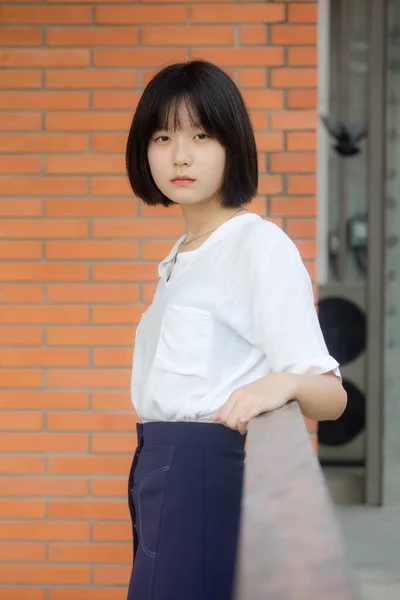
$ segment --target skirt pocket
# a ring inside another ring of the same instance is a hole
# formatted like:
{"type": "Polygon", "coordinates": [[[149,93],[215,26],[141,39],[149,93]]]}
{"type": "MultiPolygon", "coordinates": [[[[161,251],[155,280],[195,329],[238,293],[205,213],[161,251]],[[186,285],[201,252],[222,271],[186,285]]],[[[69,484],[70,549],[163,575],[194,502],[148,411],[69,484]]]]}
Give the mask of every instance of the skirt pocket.
{"type": "Polygon", "coordinates": [[[168,447],[161,446],[157,447],[153,447],[147,451],[142,451],[139,460],[134,480],[133,493],[133,499],[136,506],[136,518],[137,522],[136,527],[140,546],[145,554],[153,558],[156,556],[160,528],[165,494],[166,484],[173,457],[174,446],[168,447]]]}

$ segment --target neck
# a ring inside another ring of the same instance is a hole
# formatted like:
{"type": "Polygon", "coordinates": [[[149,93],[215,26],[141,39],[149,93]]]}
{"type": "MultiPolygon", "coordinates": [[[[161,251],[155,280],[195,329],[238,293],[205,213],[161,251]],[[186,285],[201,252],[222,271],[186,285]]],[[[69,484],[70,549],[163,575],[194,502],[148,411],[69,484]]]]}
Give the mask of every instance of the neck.
{"type": "Polygon", "coordinates": [[[198,204],[190,205],[181,205],[182,213],[186,223],[187,236],[185,240],[189,241],[218,227],[228,219],[232,217],[241,207],[237,207],[233,208],[229,207],[222,207],[218,204],[214,203],[212,204],[202,205],[198,204]]]}

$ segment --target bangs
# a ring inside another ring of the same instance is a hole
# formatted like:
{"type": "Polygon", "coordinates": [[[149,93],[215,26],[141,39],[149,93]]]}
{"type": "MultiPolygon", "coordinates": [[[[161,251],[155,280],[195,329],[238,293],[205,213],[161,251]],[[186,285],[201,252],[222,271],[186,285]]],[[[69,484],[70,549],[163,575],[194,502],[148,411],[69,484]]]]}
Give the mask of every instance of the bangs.
{"type": "Polygon", "coordinates": [[[187,93],[175,95],[163,100],[159,105],[157,113],[154,117],[154,129],[153,133],[160,130],[173,131],[180,131],[183,127],[182,118],[183,114],[189,121],[190,126],[194,129],[201,128],[205,129],[205,125],[201,120],[198,109],[195,105],[194,99],[187,93]]]}

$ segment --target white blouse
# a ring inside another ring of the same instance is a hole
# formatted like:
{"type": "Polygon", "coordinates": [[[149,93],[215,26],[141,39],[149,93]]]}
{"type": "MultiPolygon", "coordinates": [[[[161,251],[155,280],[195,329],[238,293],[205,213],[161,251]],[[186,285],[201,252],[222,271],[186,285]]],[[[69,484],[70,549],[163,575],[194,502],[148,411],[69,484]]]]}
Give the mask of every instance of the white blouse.
{"type": "Polygon", "coordinates": [[[160,278],[153,301],[140,320],[136,335],[131,385],[132,402],[141,421],[210,421],[210,416],[223,405],[237,388],[254,381],[273,371],[286,371],[301,374],[321,374],[333,370],[340,376],[338,363],[328,352],[320,327],[315,308],[311,281],[296,246],[280,228],[253,213],[246,213],[226,221],[196,250],[177,254],[179,246],[186,236],[177,240],[170,253],[159,265],[160,278]]]}

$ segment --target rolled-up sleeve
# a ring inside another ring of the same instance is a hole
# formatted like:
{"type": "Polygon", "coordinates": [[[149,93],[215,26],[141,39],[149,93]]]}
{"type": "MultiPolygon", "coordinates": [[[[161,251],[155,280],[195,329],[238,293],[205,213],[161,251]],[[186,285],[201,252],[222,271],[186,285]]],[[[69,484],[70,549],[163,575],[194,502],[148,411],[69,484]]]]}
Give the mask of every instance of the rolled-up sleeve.
{"type": "Polygon", "coordinates": [[[271,371],[280,372],[290,372],[300,374],[321,374],[333,371],[341,378],[338,362],[329,353],[320,326],[315,306],[311,280],[296,246],[284,232],[279,230],[265,255],[261,258],[258,252],[258,264],[254,271],[252,302],[255,329],[259,344],[266,356],[271,371]]]}

